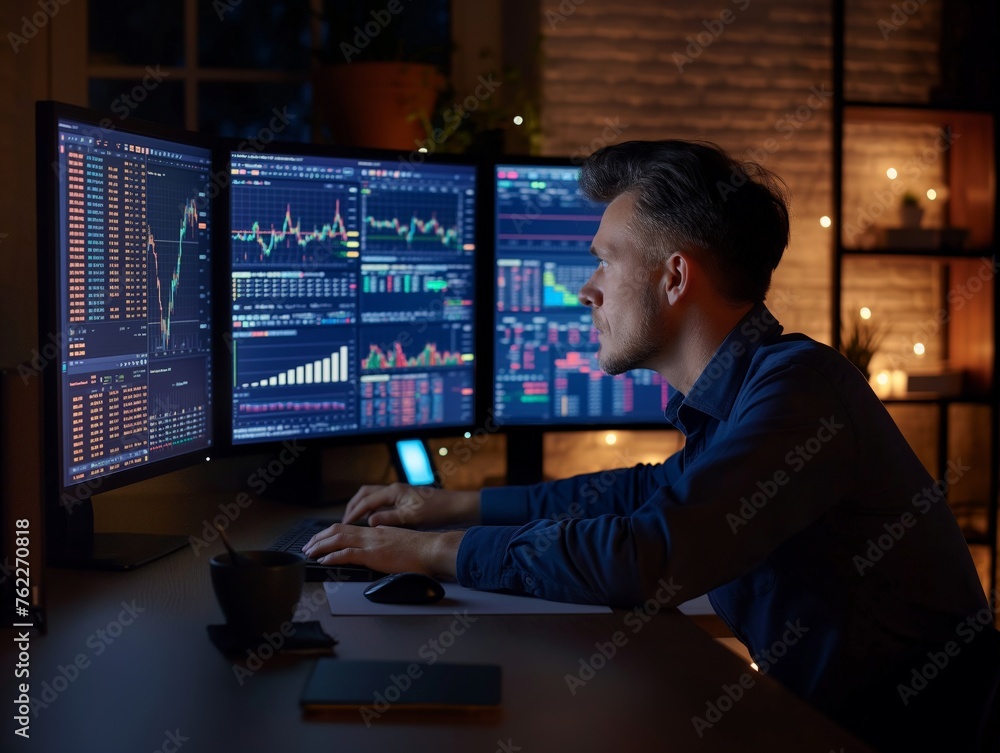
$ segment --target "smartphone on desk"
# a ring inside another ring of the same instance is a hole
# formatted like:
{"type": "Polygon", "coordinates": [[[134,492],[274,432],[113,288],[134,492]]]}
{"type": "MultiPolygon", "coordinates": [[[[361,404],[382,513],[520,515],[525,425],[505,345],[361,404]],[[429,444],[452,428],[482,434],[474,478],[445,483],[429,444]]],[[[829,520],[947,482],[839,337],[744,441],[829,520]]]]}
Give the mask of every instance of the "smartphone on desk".
{"type": "Polygon", "coordinates": [[[411,438],[398,440],[394,443],[392,455],[394,464],[399,480],[415,486],[441,486],[440,478],[437,473],[426,440],[411,438]]]}

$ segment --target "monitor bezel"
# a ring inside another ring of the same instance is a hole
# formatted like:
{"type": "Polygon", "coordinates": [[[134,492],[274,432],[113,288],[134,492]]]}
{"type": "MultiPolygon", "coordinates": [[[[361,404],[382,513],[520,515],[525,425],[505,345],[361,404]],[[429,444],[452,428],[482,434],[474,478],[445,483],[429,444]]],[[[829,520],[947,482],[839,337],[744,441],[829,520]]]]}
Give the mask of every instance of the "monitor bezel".
{"type": "MultiPolygon", "coordinates": [[[[59,274],[60,234],[58,221],[44,222],[45,218],[59,217],[59,171],[52,166],[58,164],[58,146],[59,120],[66,119],[96,128],[169,141],[212,152],[212,140],[204,135],[130,117],[125,121],[98,110],[52,101],[37,101],[36,106],[36,160],[38,245],[39,342],[45,343],[51,333],[61,333],[60,288],[59,274]]],[[[61,413],[64,407],[58,365],[63,353],[61,346],[59,355],[42,370],[43,410],[42,423],[44,496],[70,517],[78,504],[87,504],[93,496],[206,462],[215,453],[219,443],[214,420],[214,403],[208,419],[213,423],[209,446],[99,477],[69,484],[65,483],[61,413]]],[[[214,390],[217,379],[214,352],[210,352],[212,399],[217,400],[214,390]]],[[[210,264],[210,286],[216,300],[218,284],[213,260],[210,264]]],[[[214,228],[215,209],[210,200],[209,205],[214,228]]],[[[215,304],[213,299],[211,314],[215,322],[215,304]]],[[[210,243],[211,252],[214,257],[214,243],[210,243]]]]}
{"type": "MultiPolygon", "coordinates": [[[[497,425],[506,430],[515,430],[522,436],[531,430],[550,432],[658,430],[663,431],[676,430],[661,412],[659,419],[639,419],[615,418],[605,421],[576,421],[568,422],[549,420],[529,421],[515,420],[508,417],[501,420],[496,417],[493,398],[497,385],[495,347],[491,347],[487,355],[488,361],[484,363],[484,371],[488,366],[489,390],[482,391],[490,396],[484,408],[497,425]]],[[[488,327],[491,336],[495,337],[497,320],[496,302],[497,290],[496,279],[497,246],[496,242],[497,222],[496,170],[501,166],[556,167],[580,168],[585,158],[561,156],[501,155],[491,159],[488,166],[489,174],[487,183],[489,220],[488,226],[491,256],[490,265],[488,327]]]]}
{"type": "MultiPolygon", "coordinates": [[[[215,263],[228,284],[231,279],[230,216],[231,187],[229,183],[231,154],[235,152],[266,154],[280,149],[283,154],[306,157],[356,159],[399,162],[421,156],[421,163],[472,167],[476,182],[475,252],[473,256],[474,272],[473,331],[475,354],[473,365],[473,412],[470,422],[443,426],[392,427],[371,431],[357,431],[306,437],[281,438],[234,442],[232,420],[233,389],[229,379],[217,378],[215,391],[217,411],[216,434],[228,454],[239,455],[276,452],[291,442],[304,448],[333,448],[353,445],[392,444],[399,439],[416,437],[427,439],[458,436],[475,431],[484,417],[483,377],[488,373],[482,365],[483,349],[489,347],[482,336],[481,321],[484,310],[489,311],[479,302],[489,293],[482,271],[486,263],[484,241],[488,237],[484,228],[489,219],[488,208],[483,196],[487,178],[487,164],[476,156],[431,153],[425,155],[417,151],[327,144],[309,144],[275,140],[258,149],[247,149],[253,140],[228,137],[216,140],[214,172],[226,175],[226,185],[219,193],[215,211],[227,232],[216,232],[215,263]]],[[[217,330],[216,363],[225,364],[227,371],[232,365],[229,344],[232,333],[231,296],[216,296],[217,306],[214,316],[223,324],[217,330]]]]}

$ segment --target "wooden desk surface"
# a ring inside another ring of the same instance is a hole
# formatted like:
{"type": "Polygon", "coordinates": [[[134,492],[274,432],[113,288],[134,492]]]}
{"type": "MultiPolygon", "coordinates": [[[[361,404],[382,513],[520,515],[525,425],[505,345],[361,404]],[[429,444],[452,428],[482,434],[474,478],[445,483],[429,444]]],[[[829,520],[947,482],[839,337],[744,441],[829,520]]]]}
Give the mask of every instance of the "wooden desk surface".
{"type": "MultiPolygon", "coordinates": [[[[379,719],[367,728],[360,716],[304,718],[297,701],[313,662],[311,658],[270,657],[252,676],[238,678],[231,663],[207,639],[206,624],[223,622],[210,584],[208,559],[223,548],[216,542],[196,555],[190,548],[129,573],[47,570],[49,635],[31,637],[31,696],[46,703],[32,720],[28,743],[13,737],[12,700],[17,697],[13,670],[18,655],[11,639],[2,641],[0,662],[7,713],[1,750],[100,752],[129,751],[427,751],[607,751],[626,743],[641,751],[867,751],[864,745],[770,679],[757,674],[676,611],[663,612],[638,628],[627,612],[593,616],[479,616],[463,634],[448,637],[455,617],[336,618],[330,615],[320,584],[307,583],[302,598],[327,631],[338,638],[337,656],[351,659],[376,658],[421,661],[434,652],[444,661],[497,663],[503,666],[503,711],[496,717],[465,721],[459,716],[379,719]],[[572,693],[567,682],[593,656],[594,673],[572,693]],[[621,632],[614,657],[603,662],[596,644],[611,645],[621,632]],[[697,731],[694,716],[713,724],[697,731]],[[430,642],[451,645],[440,654],[430,642]],[[720,711],[708,716],[710,704],[720,711]]],[[[311,511],[257,502],[234,521],[229,533],[246,548],[263,546],[291,522],[311,511]]],[[[194,515],[173,528],[199,535],[205,518],[194,515]]]]}

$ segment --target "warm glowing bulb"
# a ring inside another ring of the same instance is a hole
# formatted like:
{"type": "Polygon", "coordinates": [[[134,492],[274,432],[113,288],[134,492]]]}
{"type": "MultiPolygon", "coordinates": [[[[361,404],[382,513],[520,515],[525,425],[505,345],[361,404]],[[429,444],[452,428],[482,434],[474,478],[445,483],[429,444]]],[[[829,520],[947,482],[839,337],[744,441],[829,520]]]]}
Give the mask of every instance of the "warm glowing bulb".
{"type": "Polygon", "coordinates": [[[449,453],[448,452],[447,448],[443,447],[439,448],[438,453],[441,456],[445,456],[449,453]]]}
{"type": "Polygon", "coordinates": [[[937,194],[936,190],[932,189],[928,189],[926,193],[927,198],[932,201],[937,198],[937,194]]]}
{"type": "Polygon", "coordinates": [[[758,665],[754,662],[751,662],[750,667],[755,671],[759,671],[758,665]]]}
{"type": "Polygon", "coordinates": [[[608,445],[614,445],[617,440],[616,434],[610,432],[605,435],[605,440],[608,445]]]}
{"type": "Polygon", "coordinates": [[[423,153],[427,153],[427,151],[428,151],[426,147],[420,147],[418,150],[418,152],[423,153]]]}
{"type": "Polygon", "coordinates": [[[523,119],[521,115],[518,115],[514,116],[513,121],[515,125],[520,125],[523,123],[523,119]]]}
{"type": "Polygon", "coordinates": [[[896,179],[897,175],[897,172],[895,168],[890,167],[886,172],[888,178],[891,179],[896,179]]]}
{"type": "Polygon", "coordinates": [[[859,312],[861,319],[867,320],[871,318],[872,314],[871,310],[867,307],[862,307],[859,312]]]}
{"type": "Polygon", "coordinates": [[[832,222],[830,217],[824,215],[820,219],[820,223],[822,227],[827,228],[831,226],[832,222]]]}
{"type": "Polygon", "coordinates": [[[923,343],[918,342],[913,344],[913,349],[914,353],[919,356],[924,354],[926,349],[923,343]]]}
{"type": "Polygon", "coordinates": [[[878,384],[884,386],[889,384],[890,379],[890,375],[886,372],[881,372],[877,375],[876,380],[878,384]]]}

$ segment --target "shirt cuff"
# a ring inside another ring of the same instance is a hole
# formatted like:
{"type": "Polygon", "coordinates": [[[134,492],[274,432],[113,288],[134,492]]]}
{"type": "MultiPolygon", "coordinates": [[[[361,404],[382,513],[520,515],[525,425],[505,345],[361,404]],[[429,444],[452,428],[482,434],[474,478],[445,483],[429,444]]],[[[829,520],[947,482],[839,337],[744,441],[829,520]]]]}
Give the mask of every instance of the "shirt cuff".
{"type": "Polygon", "coordinates": [[[491,590],[501,589],[505,587],[502,583],[502,567],[509,543],[518,528],[514,526],[477,526],[467,529],[459,547],[456,565],[456,578],[459,584],[464,587],[491,590]]]}
{"type": "Polygon", "coordinates": [[[482,489],[480,497],[480,512],[482,524],[492,526],[522,526],[531,520],[528,491],[529,487],[523,486],[508,486],[482,489]]]}

